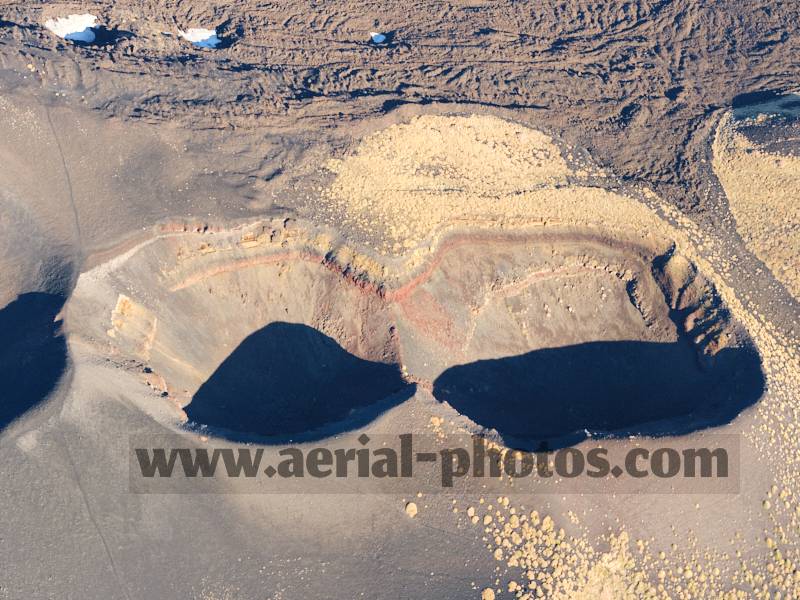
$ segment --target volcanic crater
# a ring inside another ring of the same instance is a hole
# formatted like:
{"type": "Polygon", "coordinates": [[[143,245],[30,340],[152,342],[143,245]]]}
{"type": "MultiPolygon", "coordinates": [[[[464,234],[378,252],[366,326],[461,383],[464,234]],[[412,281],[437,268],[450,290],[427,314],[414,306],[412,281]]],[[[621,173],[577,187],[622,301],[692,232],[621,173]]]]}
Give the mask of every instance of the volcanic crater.
{"type": "MultiPolygon", "coordinates": [[[[671,435],[725,423],[760,398],[765,386],[758,355],[746,331],[736,322],[707,278],[667,240],[565,226],[527,227],[512,231],[454,229],[442,235],[425,258],[411,265],[353,250],[324,229],[282,219],[228,229],[163,233],[130,252],[83,275],[68,306],[68,322],[82,325],[70,332],[139,373],[149,386],[175,407],[170,421],[227,439],[273,441],[319,439],[362,426],[416,393],[428,393],[470,420],[477,431],[497,433],[506,444],[525,448],[557,448],[588,436],[671,435]]],[[[151,392],[139,400],[153,413],[151,392]]]]}

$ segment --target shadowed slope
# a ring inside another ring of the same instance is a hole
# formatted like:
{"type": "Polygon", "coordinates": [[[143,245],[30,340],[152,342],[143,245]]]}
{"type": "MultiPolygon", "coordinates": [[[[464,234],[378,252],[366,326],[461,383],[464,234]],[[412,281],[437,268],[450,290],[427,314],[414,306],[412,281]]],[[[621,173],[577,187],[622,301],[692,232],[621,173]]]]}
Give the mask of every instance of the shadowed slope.
{"type": "Polygon", "coordinates": [[[483,427],[496,430],[508,444],[529,449],[562,447],[586,437],[585,431],[614,436],[684,434],[694,430],[726,423],[760,398],[765,384],[757,353],[748,349],[723,349],[712,359],[711,364],[701,367],[693,347],[686,339],[675,343],[619,342],[597,342],[533,351],[522,355],[494,360],[485,360],[448,369],[434,382],[434,395],[440,401],[445,401],[483,427]]]}
{"type": "Polygon", "coordinates": [[[0,311],[0,382],[0,429],[4,428],[17,418],[40,402],[52,391],[65,369],[67,360],[66,342],[60,331],[60,324],[55,320],[64,302],[61,296],[36,292],[21,295],[0,311]]]}
{"type": "Polygon", "coordinates": [[[376,416],[381,411],[410,397],[415,388],[404,381],[396,365],[367,361],[350,354],[329,337],[306,325],[275,322],[247,337],[199,389],[186,410],[191,421],[225,431],[225,437],[241,439],[241,434],[257,436],[286,436],[311,432],[327,426],[334,430],[319,431],[319,438],[364,424],[376,416]],[[355,411],[372,406],[372,411],[355,411]]]}

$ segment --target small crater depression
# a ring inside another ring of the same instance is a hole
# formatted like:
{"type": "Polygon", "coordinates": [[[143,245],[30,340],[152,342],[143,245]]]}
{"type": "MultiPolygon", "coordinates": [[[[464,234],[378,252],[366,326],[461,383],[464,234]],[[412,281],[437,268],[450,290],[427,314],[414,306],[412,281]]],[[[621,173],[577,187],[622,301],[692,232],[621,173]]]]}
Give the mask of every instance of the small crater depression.
{"type": "Polygon", "coordinates": [[[120,42],[135,37],[133,32],[106,25],[99,24],[96,16],[89,14],[74,14],[67,16],[48,19],[44,24],[45,28],[64,40],[70,41],[80,46],[93,47],[106,47],[115,45],[120,42]]]}

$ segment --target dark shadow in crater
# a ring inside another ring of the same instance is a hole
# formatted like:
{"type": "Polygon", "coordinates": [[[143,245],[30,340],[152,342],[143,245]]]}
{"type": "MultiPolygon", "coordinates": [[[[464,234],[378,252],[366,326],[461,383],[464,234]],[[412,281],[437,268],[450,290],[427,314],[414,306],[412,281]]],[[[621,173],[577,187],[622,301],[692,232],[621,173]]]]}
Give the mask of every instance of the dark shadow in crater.
{"type": "Polygon", "coordinates": [[[95,26],[84,31],[90,31],[94,36],[91,42],[79,39],[68,39],[64,41],[80,46],[88,48],[95,48],[112,46],[124,40],[131,39],[136,36],[130,31],[115,28],[109,28],[102,25],[95,26]]]}
{"type": "Polygon", "coordinates": [[[734,96],[732,100],[732,106],[734,109],[746,107],[752,105],[759,104],[780,98],[783,94],[783,92],[779,90],[759,90],[761,91],[756,91],[744,93],[734,96]]]}
{"type": "Polygon", "coordinates": [[[216,27],[217,38],[219,39],[219,43],[215,46],[214,50],[220,50],[232,47],[237,42],[244,38],[245,34],[245,30],[242,23],[234,23],[231,19],[227,19],[216,27]]]}
{"type": "Polygon", "coordinates": [[[678,435],[729,422],[761,397],[765,383],[757,353],[750,349],[723,349],[706,365],[701,366],[692,343],[682,338],[677,343],[621,342],[597,342],[533,351],[522,355],[494,360],[486,360],[450,368],[435,381],[433,394],[484,428],[497,430],[507,445],[524,450],[553,450],[576,443],[587,437],[586,429],[595,437],[623,437],[631,435],[678,435]]]}
{"type": "Polygon", "coordinates": [[[665,97],[672,101],[676,101],[684,90],[684,86],[675,86],[665,91],[665,97]]]}
{"type": "Polygon", "coordinates": [[[95,35],[95,39],[93,42],[83,45],[96,46],[109,46],[114,45],[121,41],[134,38],[134,34],[130,31],[118,29],[117,27],[109,28],[102,26],[98,26],[93,29],[95,35]]]}
{"type": "Polygon", "coordinates": [[[58,295],[42,293],[28,293],[20,296],[0,311],[0,429],[3,429],[20,416],[43,400],[55,387],[65,370],[67,363],[67,349],[65,339],[60,330],[60,323],[55,320],[64,303],[64,298],[58,295]]]}
{"type": "Polygon", "coordinates": [[[236,441],[256,441],[268,437],[274,444],[285,440],[302,441],[320,439],[365,425],[386,410],[404,401],[413,395],[415,387],[404,380],[397,365],[367,361],[350,354],[331,338],[306,325],[275,322],[247,337],[199,389],[185,410],[191,422],[208,428],[213,434],[236,441]]]}

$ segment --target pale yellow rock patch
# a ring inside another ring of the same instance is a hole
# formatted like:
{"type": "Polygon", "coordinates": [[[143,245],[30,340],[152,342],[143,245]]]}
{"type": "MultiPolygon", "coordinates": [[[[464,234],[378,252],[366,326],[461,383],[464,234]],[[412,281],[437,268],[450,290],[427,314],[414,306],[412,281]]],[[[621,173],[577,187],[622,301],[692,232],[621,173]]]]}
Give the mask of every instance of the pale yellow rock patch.
{"type": "Polygon", "coordinates": [[[714,154],[713,167],[729,201],[730,208],[736,220],[737,230],[747,246],[764,263],[795,298],[800,298],[800,193],[800,157],[778,155],[764,152],[737,131],[732,116],[728,115],[720,122],[713,146],[714,154]]]}

